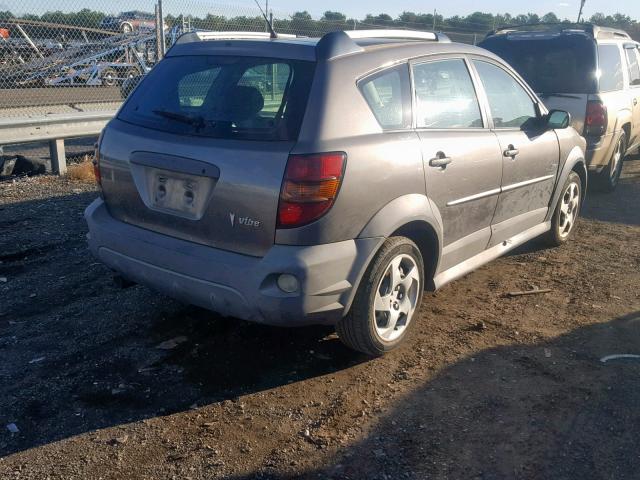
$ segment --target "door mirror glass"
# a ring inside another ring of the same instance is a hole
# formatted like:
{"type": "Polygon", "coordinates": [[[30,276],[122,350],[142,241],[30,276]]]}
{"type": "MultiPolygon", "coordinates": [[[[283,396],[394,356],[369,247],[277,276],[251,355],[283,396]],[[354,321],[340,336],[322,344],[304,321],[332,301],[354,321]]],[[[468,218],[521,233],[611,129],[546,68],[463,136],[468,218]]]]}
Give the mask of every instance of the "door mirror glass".
{"type": "Polygon", "coordinates": [[[571,121],[571,117],[569,113],[565,111],[559,110],[553,110],[548,114],[547,121],[547,125],[549,129],[565,129],[570,125],[571,121]]]}

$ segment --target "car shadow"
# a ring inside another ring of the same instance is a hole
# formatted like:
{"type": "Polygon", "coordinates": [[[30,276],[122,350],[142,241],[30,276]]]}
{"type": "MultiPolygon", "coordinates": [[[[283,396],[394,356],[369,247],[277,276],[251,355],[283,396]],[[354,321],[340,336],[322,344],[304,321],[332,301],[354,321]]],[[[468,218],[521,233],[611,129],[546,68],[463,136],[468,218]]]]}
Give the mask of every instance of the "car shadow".
{"type": "MultiPolygon", "coordinates": [[[[620,181],[615,191],[610,193],[604,193],[593,187],[589,187],[586,199],[581,212],[583,217],[599,221],[632,225],[640,225],[640,211],[637,207],[637,199],[640,194],[640,160],[640,155],[626,157],[620,181]]],[[[595,183],[591,179],[591,184],[595,183]]]]}
{"type": "MultiPolygon", "coordinates": [[[[640,175],[640,155],[626,157],[623,174],[616,190],[611,193],[605,193],[592,186],[588,186],[588,191],[582,208],[579,216],[592,220],[629,225],[640,225],[640,211],[637,207],[637,199],[640,195],[640,183],[638,179],[640,175]]],[[[507,257],[540,252],[555,248],[550,246],[541,238],[536,238],[522,245],[507,253],[507,257]]],[[[579,222],[577,225],[579,230],[579,222]]]]}
{"type": "MultiPolygon", "coordinates": [[[[533,479],[636,478],[640,469],[637,434],[640,428],[640,358],[621,358],[602,361],[604,357],[615,354],[640,354],[640,310],[608,322],[578,328],[564,335],[532,344],[514,344],[483,350],[441,370],[434,378],[393,403],[397,406],[377,421],[374,428],[360,443],[341,449],[328,466],[283,478],[387,479],[394,478],[423,479],[507,479],[520,478],[533,479]]],[[[252,474],[235,479],[257,478],[252,474]]]]}
{"type": "Polygon", "coordinates": [[[0,379],[3,385],[0,397],[0,428],[13,423],[20,432],[0,436],[0,457],[91,431],[186,410],[334,372],[368,360],[343,346],[329,327],[283,329],[222,318],[208,311],[178,303],[141,286],[119,289],[113,284],[111,272],[91,256],[86,247],[86,226],[81,212],[95,197],[95,193],[80,193],[37,201],[0,205],[0,223],[3,233],[0,243],[0,276],[7,280],[0,284],[0,379]]]}

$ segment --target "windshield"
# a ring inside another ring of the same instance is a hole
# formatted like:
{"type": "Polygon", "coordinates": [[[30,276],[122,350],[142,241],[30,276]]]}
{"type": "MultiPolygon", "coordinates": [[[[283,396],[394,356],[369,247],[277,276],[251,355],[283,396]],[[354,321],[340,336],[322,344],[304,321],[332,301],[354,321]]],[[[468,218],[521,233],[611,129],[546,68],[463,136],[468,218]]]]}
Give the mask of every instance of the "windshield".
{"type": "Polygon", "coordinates": [[[527,82],[539,94],[563,93],[583,94],[596,93],[597,89],[596,72],[596,49],[594,41],[585,35],[559,35],[550,38],[538,39],[511,39],[506,36],[498,36],[490,37],[484,41],[480,45],[506,60],[527,82]]]}
{"type": "Polygon", "coordinates": [[[296,140],[306,106],[315,64],[310,62],[250,57],[212,56],[181,56],[166,58],[153,69],[127,101],[119,115],[121,120],[150,128],[179,134],[251,140],[296,140]]]}

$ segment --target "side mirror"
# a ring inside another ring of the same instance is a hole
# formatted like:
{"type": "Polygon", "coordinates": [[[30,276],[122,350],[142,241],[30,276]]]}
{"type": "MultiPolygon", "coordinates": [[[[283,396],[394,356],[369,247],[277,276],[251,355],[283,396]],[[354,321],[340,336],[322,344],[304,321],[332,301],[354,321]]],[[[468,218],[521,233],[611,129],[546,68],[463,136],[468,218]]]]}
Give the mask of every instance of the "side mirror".
{"type": "Polygon", "coordinates": [[[547,127],[550,129],[564,129],[569,127],[571,123],[571,116],[568,112],[560,110],[551,110],[547,116],[547,127]]]}

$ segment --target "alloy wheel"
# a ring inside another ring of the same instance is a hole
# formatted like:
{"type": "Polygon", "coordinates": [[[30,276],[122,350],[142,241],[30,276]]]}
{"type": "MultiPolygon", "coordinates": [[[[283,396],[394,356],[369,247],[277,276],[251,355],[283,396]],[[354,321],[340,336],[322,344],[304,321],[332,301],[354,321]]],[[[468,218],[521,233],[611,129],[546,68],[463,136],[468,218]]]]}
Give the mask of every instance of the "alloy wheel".
{"type": "Polygon", "coordinates": [[[390,342],[400,337],[408,326],[416,309],[420,290],[421,275],[415,260],[410,255],[402,254],[392,259],[380,281],[375,292],[374,306],[375,326],[376,333],[383,341],[390,342]]]}
{"type": "Polygon", "coordinates": [[[561,238],[565,238],[568,237],[574,226],[577,218],[580,202],[580,188],[578,184],[572,181],[566,188],[561,200],[560,211],[560,218],[558,224],[558,233],[561,238]]]}

